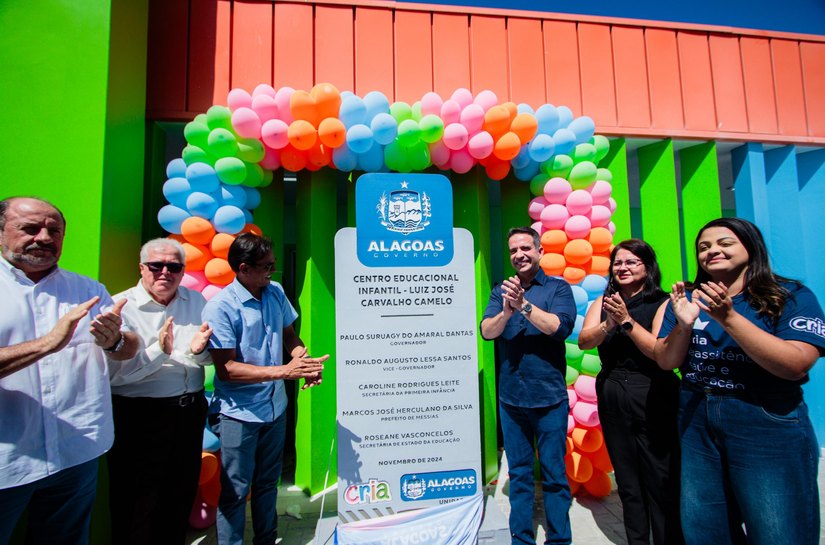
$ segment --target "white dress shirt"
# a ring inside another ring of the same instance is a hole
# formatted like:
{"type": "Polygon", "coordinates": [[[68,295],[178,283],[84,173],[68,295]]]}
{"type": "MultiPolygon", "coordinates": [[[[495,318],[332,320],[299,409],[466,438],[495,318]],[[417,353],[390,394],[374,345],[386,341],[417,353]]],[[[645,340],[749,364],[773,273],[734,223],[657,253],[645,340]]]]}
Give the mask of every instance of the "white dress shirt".
{"type": "Polygon", "coordinates": [[[78,324],[70,341],[66,347],[18,371],[0,379],[0,490],[33,482],[100,456],[112,446],[113,430],[110,390],[105,358],[90,332],[91,320],[98,314],[111,309],[113,301],[103,285],[89,278],[57,268],[36,283],[0,256],[0,291],[2,303],[0,314],[0,346],[9,346],[36,339],[49,333],[60,318],[72,308],[98,295],[101,299],[78,324]]]}
{"type": "Polygon", "coordinates": [[[137,334],[140,340],[140,346],[135,357],[125,361],[109,361],[110,378],[113,394],[129,397],[151,397],[156,398],[177,396],[202,390],[204,386],[204,371],[202,366],[209,363],[207,349],[195,356],[191,351],[190,343],[202,324],[201,312],[206,302],[202,294],[182,286],[178,288],[176,295],[168,305],[163,305],[154,300],[139,280],[137,285],[115,296],[114,300],[118,301],[125,297],[128,301],[121,314],[126,327],[137,334]],[[158,341],[158,333],[169,316],[173,317],[173,349],[171,354],[164,353],[158,341]]]}

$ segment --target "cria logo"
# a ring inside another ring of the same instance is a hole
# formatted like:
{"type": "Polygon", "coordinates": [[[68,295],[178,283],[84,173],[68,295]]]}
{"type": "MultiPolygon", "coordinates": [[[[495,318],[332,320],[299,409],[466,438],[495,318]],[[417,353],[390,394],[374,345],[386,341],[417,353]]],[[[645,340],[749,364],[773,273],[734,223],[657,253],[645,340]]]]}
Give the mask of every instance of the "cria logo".
{"type": "Polygon", "coordinates": [[[814,334],[821,337],[825,337],[825,323],[820,318],[796,317],[790,320],[790,327],[795,330],[814,334]]]}
{"type": "Polygon", "coordinates": [[[391,501],[391,496],[388,482],[371,479],[366,483],[352,484],[344,491],[344,499],[348,504],[353,505],[391,501]]]}
{"type": "Polygon", "coordinates": [[[476,490],[476,471],[469,469],[461,470],[412,474],[402,475],[401,480],[401,496],[404,501],[409,501],[461,497],[473,495],[476,490]]]}

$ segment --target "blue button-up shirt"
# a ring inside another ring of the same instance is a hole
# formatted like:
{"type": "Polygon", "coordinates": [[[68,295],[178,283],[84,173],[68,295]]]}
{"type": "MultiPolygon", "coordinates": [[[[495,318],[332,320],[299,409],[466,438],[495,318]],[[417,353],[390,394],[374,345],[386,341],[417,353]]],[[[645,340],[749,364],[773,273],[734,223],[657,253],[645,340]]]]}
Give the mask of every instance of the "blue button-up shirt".
{"type": "MultiPolygon", "coordinates": [[[[297,318],[297,313],[288,300],[280,284],[273,282],[262,291],[261,300],[257,299],[236,279],[210,300],[204,308],[202,317],[214,329],[208,344],[208,349],[235,349],[235,361],[258,366],[272,366],[281,365],[283,361],[283,329],[291,325],[297,318]]],[[[216,376],[214,380],[214,393],[209,413],[220,413],[246,422],[272,422],[286,410],[287,400],[283,380],[251,384],[224,381],[216,376]]]]}
{"type": "MultiPolygon", "coordinates": [[[[500,337],[503,341],[505,355],[499,372],[499,400],[513,406],[533,408],[551,406],[567,399],[565,376],[566,366],[564,341],[572,331],[576,315],[576,309],[572,291],[568,283],[561,279],[548,276],[540,269],[525,291],[524,298],[537,308],[557,315],[560,320],[560,326],[554,334],[549,336],[543,333],[517,311],[510,317],[500,337]]],[[[493,289],[483,319],[491,318],[499,314],[503,307],[502,287],[499,283],[493,289]]]]}

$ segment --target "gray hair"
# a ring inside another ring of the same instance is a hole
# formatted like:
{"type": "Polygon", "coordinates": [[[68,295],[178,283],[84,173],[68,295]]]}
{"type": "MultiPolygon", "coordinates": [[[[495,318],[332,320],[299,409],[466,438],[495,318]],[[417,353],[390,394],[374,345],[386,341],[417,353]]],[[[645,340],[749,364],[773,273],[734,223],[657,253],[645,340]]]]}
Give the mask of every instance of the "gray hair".
{"type": "Polygon", "coordinates": [[[181,244],[176,240],[169,238],[156,238],[145,243],[140,250],[140,262],[142,263],[148,261],[150,252],[164,248],[171,248],[175,250],[181,263],[185,264],[186,260],[185,250],[181,244]]]}

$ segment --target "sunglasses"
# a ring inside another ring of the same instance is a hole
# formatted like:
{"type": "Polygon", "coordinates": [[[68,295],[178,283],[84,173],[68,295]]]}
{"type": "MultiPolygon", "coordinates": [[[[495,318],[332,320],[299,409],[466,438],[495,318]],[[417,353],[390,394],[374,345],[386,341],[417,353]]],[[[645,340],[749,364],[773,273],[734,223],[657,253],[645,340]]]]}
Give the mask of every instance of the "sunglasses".
{"type": "Polygon", "coordinates": [[[143,265],[147,267],[152,273],[161,273],[165,267],[170,274],[177,274],[183,271],[184,267],[184,264],[176,262],[144,262],[143,265]]]}

